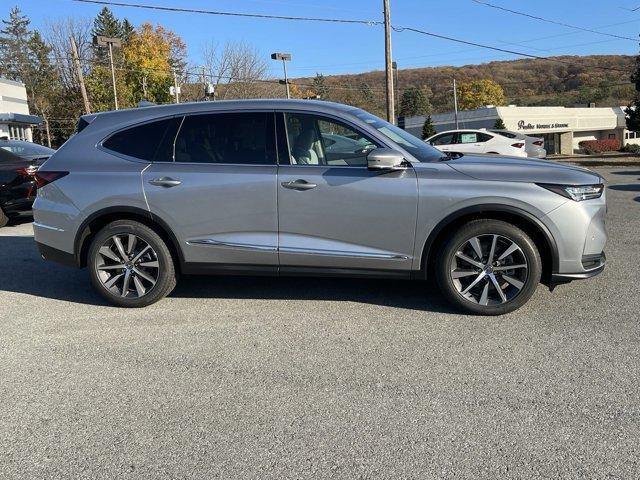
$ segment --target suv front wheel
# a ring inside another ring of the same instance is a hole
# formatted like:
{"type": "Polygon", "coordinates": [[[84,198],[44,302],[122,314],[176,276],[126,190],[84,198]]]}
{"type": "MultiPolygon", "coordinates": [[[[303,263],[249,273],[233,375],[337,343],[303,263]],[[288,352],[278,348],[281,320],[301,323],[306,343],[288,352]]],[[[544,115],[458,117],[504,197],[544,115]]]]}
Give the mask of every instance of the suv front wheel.
{"type": "Polygon", "coordinates": [[[171,292],[176,284],[175,268],[171,254],[166,244],[158,234],[147,226],[133,220],[120,220],[108,224],[98,232],[91,244],[87,262],[93,287],[108,301],[116,306],[127,307],[143,307],[156,302],[171,292]]]}
{"type": "Polygon", "coordinates": [[[497,315],[514,311],[526,303],[535,291],[540,280],[542,268],[540,255],[534,243],[526,233],[513,225],[499,220],[484,219],[472,221],[453,233],[444,243],[442,253],[439,257],[436,267],[436,277],[442,291],[449,301],[462,310],[470,313],[488,315],[497,315]]]}

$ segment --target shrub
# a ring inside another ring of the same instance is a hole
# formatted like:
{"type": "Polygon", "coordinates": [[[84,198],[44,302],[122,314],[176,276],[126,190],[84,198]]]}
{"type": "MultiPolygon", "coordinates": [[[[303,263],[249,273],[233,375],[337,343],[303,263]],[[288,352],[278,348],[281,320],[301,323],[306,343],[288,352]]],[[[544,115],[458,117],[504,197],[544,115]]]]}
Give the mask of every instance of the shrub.
{"type": "Polygon", "coordinates": [[[621,151],[629,153],[640,153],[640,144],[626,144],[621,150],[621,151]]]}
{"type": "Polygon", "coordinates": [[[579,147],[584,150],[588,154],[598,154],[604,152],[617,151],[621,148],[621,144],[620,140],[616,139],[605,139],[601,140],[593,140],[583,141],[579,142],[579,147]]]}

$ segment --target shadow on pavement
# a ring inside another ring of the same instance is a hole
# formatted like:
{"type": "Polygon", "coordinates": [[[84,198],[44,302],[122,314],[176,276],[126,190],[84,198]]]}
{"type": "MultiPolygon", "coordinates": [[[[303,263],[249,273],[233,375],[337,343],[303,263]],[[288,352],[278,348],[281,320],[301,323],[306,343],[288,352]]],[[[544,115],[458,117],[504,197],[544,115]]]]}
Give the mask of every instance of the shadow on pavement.
{"type": "Polygon", "coordinates": [[[618,175],[640,176],[640,170],[619,170],[621,171],[616,171],[610,173],[612,173],[618,175]]]}
{"type": "Polygon", "coordinates": [[[608,186],[609,189],[619,191],[625,191],[636,192],[640,191],[640,184],[624,184],[622,185],[614,185],[608,186]]]}
{"type": "MultiPolygon", "coordinates": [[[[391,307],[440,312],[453,312],[440,296],[435,286],[428,282],[372,279],[299,278],[200,276],[184,276],[170,297],[187,298],[269,299],[280,300],[323,300],[359,302],[391,307]]],[[[0,236],[0,292],[13,292],[89,305],[106,305],[106,303],[92,288],[86,270],[75,269],[42,260],[32,236],[0,236]]]]}

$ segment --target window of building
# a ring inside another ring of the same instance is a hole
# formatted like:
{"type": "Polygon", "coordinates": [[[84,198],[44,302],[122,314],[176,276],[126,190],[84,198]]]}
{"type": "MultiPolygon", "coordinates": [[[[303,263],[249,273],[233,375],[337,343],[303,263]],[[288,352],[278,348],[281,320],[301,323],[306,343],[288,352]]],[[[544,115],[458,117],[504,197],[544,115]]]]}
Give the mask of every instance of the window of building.
{"type": "Polygon", "coordinates": [[[21,125],[9,124],[9,140],[21,140],[25,141],[28,140],[27,132],[27,128],[21,125]]]}
{"type": "Polygon", "coordinates": [[[176,117],[148,123],[128,128],[114,134],[102,143],[104,147],[115,152],[150,162],[169,162],[173,160],[173,142],[182,117],[176,117]]]}
{"type": "Polygon", "coordinates": [[[241,113],[226,113],[186,116],[177,137],[175,145],[175,161],[189,163],[246,164],[276,164],[275,130],[272,113],[262,112],[245,112],[241,113]]]}
{"type": "Polygon", "coordinates": [[[286,113],[286,124],[290,154],[291,164],[300,165],[355,166],[368,166],[367,154],[378,146],[372,140],[353,128],[335,120],[310,114],[286,113]]]}
{"type": "Polygon", "coordinates": [[[609,133],[608,135],[608,139],[616,139],[616,134],[614,133],[609,133]]]}

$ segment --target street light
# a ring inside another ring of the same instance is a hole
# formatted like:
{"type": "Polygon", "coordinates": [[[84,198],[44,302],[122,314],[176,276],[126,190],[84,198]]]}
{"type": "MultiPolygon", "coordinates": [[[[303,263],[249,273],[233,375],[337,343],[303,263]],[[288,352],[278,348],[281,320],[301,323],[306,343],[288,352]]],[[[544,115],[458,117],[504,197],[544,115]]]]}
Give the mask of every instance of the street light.
{"type": "Polygon", "coordinates": [[[284,77],[284,81],[286,88],[287,99],[291,98],[290,97],[289,82],[287,76],[286,62],[291,60],[292,57],[290,53],[285,53],[277,52],[272,54],[271,55],[271,59],[276,60],[281,60],[283,63],[284,77]]]}
{"type": "Polygon", "coordinates": [[[118,104],[116,84],[115,73],[113,58],[113,48],[119,48],[122,46],[122,42],[119,38],[96,35],[94,38],[94,44],[98,46],[108,46],[110,63],[114,96],[114,100],[115,110],[118,110],[118,104]]]}

